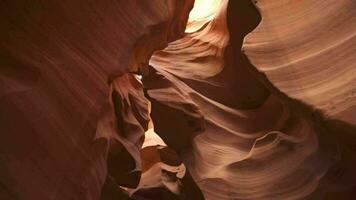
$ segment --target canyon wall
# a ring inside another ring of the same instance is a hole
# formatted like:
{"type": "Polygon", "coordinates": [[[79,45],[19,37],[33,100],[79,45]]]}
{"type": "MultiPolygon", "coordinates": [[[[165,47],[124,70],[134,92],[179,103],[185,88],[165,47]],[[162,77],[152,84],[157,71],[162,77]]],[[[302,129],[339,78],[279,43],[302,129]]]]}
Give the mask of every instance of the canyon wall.
{"type": "Polygon", "coordinates": [[[131,106],[143,106],[139,95],[143,90],[129,83],[135,81],[125,73],[132,72],[145,71],[148,59],[155,49],[164,48],[167,43],[181,37],[184,31],[189,11],[194,3],[190,0],[178,0],[126,1],[121,0],[87,1],[42,1],[38,0],[32,1],[0,1],[0,188],[0,199],[6,200],[11,199],[38,200],[38,199],[81,200],[99,199],[102,187],[107,176],[107,169],[111,170],[117,163],[110,158],[118,159],[122,167],[112,176],[126,185],[138,184],[140,165],[138,152],[143,141],[147,108],[141,110],[139,115],[131,106]],[[137,92],[127,91],[136,87],[137,92]],[[127,83],[126,90],[121,83],[127,83]],[[118,87],[114,87],[116,82],[120,83],[118,87]],[[130,175],[132,168],[136,173],[130,175]],[[122,129],[131,131],[122,133],[122,129]]]}
{"type": "Polygon", "coordinates": [[[216,14],[194,21],[188,21],[188,15],[194,0],[166,0],[40,1],[5,0],[0,3],[0,200],[27,200],[50,199],[54,200],[183,199],[191,200],[274,199],[325,199],[348,200],[355,196],[356,139],[355,92],[356,87],[355,60],[356,3],[352,1],[282,0],[215,0],[216,14]],[[164,140],[154,145],[145,141],[150,121],[154,123],[154,131],[164,140]]]}
{"type": "Polygon", "coordinates": [[[275,86],[290,97],[300,100],[321,110],[328,116],[356,125],[356,112],[355,108],[356,94],[356,78],[354,74],[356,69],[355,45],[356,39],[356,2],[347,0],[334,1],[330,0],[321,2],[316,0],[308,1],[293,1],[289,0],[273,1],[259,0],[255,3],[262,16],[261,22],[256,29],[247,36],[244,42],[243,50],[248,56],[252,64],[259,70],[264,73],[275,86]]]}
{"type": "Polygon", "coordinates": [[[355,3],[348,1],[325,1],[321,4],[316,1],[246,1],[221,1],[221,6],[216,17],[201,28],[168,45],[164,50],[156,52],[152,57],[150,73],[143,80],[147,95],[152,103],[151,116],[155,125],[155,130],[169,146],[175,149],[183,159],[187,168],[207,199],[219,200],[227,199],[350,199],[354,194],[356,180],[355,165],[355,129],[354,104],[355,76],[352,72],[354,65],[355,42],[353,41],[355,17],[355,3]]]}

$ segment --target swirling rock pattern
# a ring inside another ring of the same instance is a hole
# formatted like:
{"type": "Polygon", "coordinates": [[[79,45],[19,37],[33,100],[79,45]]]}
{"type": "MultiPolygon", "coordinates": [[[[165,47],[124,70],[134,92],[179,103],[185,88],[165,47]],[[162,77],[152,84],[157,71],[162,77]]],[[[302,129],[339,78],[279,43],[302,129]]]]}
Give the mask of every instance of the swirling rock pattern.
{"type": "MultiPolygon", "coordinates": [[[[241,46],[252,62],[259,69],[266,69],[269,78],[267,69],[276,70],[270,64],[277,62],[290,62],[275,54],[276,50],[270,47],[280,48],[282,53],[296,47],[291,44],[278,46],[270,36],[290,33],[288,20],[294,20],[298,25],[298,17],[282,12],[276,12],[273,8],[290,8],[297,12],[298,4],[301,12],[318,13],[311,2],[295,2],[289,6],[287,1],[258,1],[262,19],[251,1],[224,1],[218,15],[203,28],[169,44],[167,48],[154,54],[149,63],[152,67],[148,76],[144,77],[143,82],[152,105],[151,116],[155,125],[155,130],[167,144],[178,152],[207,199],[221,200],[226,199],[348,199],[355,184],[355,172],[348,170],[355,167],[355,145],[344,141],[342,134],[351,141],[355,141],[355,128],[350,124],[341,129],[335,127],[317,111],[302,103],[289,98],[281,92],[258,72],[241,50],[241,46]],[[269,30],[268,26],[280,23],[284,28],[269,30]],[[273,59],[261,54],[261,49],[268,53],[273,59]],[[268,11],[274,14],[275,18],[269,18],[268,11]],[[253,31],[244,42],[244,36],[253,31]]],[[[283,70],[287,76],[280,74],[271,77],[271,81],[285,80],[286,86],[300,87],[304,82],[294,86],[293,78],[298,77],[298,73],[308,73],[301,70],[292,74],[287,64],[283,70]]],[[[356,77],[349,74],[353,64],[349,62],[341,71],[348,72],[341,85],[348,83],[356,77]]],[[[347,62],[354,59],[349,57],[354,50],[349,44],[345,53],[347,62]]],[[[340,1],[346,10],[351,12],[351,1],[340,1]]],[[[342,22],[345,27],[350,26],[353,16],[342,22]]],[[[320,66],[312,67],[308,65],[302,67],[306,70],[317,70],[320,66]]],[[[314,49],[304,49],[299,45],[299,53],[305,53],[314,49]]],[[[299,89],[301,95],[308,94],[308,90],[299,89]]],[[[301,78],[310,79],[310,84],[314,84],[314,79],[306,76],[301,78]]],[[[288,35],[296,41],[300,42],[296,35],[288,35]]],[[[351,99],[345,107],[354,106],[351,99]]],[[[315,81],[325,82],[321,76],[315,81]]],[[[328,90],[328,84],[319,86],[328,90]]],[[[318,40],[311,42],[318,44],[324,41],[318,40]]],[[[346,90],[351,90],[354,86],[350,84],[346,90]]],[[[311,29],[303,29],[300,34],[311,29]]],[[[319,76],[312,72],[309,76],[319,76]]],[[[328,93],[333,94],[331,87],[328,93]]]]}
{"type": "MultiPolygon", "coordinates": [[[[189,199],[202,200],[204,199],[202,193],[192,179],[189,173],[177,154],[170,148],[160,142],[155,144],[145,139],[144,145],[145,147],[141,150],[141,154],[143,166],[142,176],[139,184],[137,188],[130,191],[131,197],[138,200],[155,199],[165,199],[169,200],[180,199],[189,199]]],[[[150,135],[155,135],[151,131],[150,135]]]]}
{"type": "Polygon", "coordinates": [[[216,8],[201,18],[188,21],[188,13],[193,5],[193,0],[145,0],[131,1],[115,0],[39,1],[6,0],[0,2],[0,200],[32,200],[44,199],[61,200],[168,199],[207,200],[302,199],[318,200],[328,199],[345,200],[353,198],[356,181],[355,92],[355,59],[356,2],[349,0],[298,0],[256,0],[214,0],[216,8]],[[162,138],[158,146],[144,145],[144,137],[151,119],[154,123],[154,129],[162,138]],[[142,83],[133,73],[143,75],[142,83]],[[169,147],[161,147],[163,142],[169,147]]]}
{"type": "MultiPolygon", "coordinates": [[[[148,59],[154,50],[162,48],[169,42],[179,38],[184,32],[185,26],[193,1],[187,0],[118,1],[114,0],[95,1],[91,0],[67,1],[28,1],[0,1],[0,184],[0,199],[13,199],[36,200],[40,199],[67,200],[84,200],[99,199],[102,187],[107,176],[107,159],[109,155],[109,166],[115,166],[115,162],[110,160],[112,156],[120,160],[123,165],[121,172],[132,169],[139,172],[139,146],[143,143],[145,109],[137,111],[143,107],[138,92],[126,91],[137,88],[129,84],[130,77],[118,80],[128,72],[146,71],[148,59]],[[118,122],[122,129],[130,132],[115,132],[117,127],[111,129],[114,125],[104,128],[99,125],[107,122],[118,122]],[[128,85],[122,85],[113,90],[114,80],[128,85]],[[113,113],[113,104],[121,105],[120,109],[113,113]],[[114,97],[115,104],[110,97],[114,97]]],[[[125,174],[115,173],[113,177],[131,186],[139,181],[127,182],[125,174]]]]}
{"type": "Polygon", "coordinates": [[[256,5],[261,13],[262,19],[258,27],[246,37],[243,48],[253,65],[266,74],[269,80],[282,91],[292,97],[303,101],[320,109],[332,117],[338,118],[356,125],[355,105],[356,97],[356,78],[355,74],[356,66],[355,46],[356,38],[356,2],[347,0],[335,1],[329,0],[325,1],[307,0],[303,1],[281,0],[277,1],[257,0],[256,5]]]}

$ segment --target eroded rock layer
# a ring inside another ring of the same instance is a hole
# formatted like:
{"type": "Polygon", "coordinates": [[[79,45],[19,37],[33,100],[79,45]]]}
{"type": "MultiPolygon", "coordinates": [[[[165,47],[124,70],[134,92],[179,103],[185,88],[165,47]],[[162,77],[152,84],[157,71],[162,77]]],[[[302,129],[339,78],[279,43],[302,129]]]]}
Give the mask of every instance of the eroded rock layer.
{"type": "MultiPolygon", "coordinates": [[[[132,199],[145,200],[166,199],[164,200],[186,199],[203,200],[204,198],[201,192],[192,179],[189,173],[179,157],[172,149],[163,144],[150,142],[145,139],[144,146],[145,146],[141,151],[141,156],[143,165],[142,176],[138,187],[130,191],[132,199]]],[[[155,135],[152,131],[149,135],[155,135]]]]}
{"type": "Polygon", "coordinates": [[[0,190],[0,199],[13,199],[36,200],[40,199],[67,200],[84,200],[99,199],[104,181],[113,179],[107,179],[107,157],[110,172],[116,182],[133,187],[138,184],[140,165],[139,151],[146,125],[147,108],[143,109],[144,105],[142,90],[126,72],[144,71],[151,53],[183,35],[189,11],[194,3],[190,0],[178,0],[126,1],[118,0],[86,1],[28,1],[16,0],[14,1],[1,1],[0,6],[0,190]],[[121,165],[119,169],[114,169],[119,161],[121,165]]]}
{"type": "Polygon", "coordinates": [[[335,1],[331,0],[322,1],[312,0],[295,1],[291,0],[281,0],[277,1],[257,0],[256,4],[262,16],[261,22],[257,28],[246,37],[243,48],[254,66],[266,74],[269,80],[283,92],[292,97],[303,101],[320,109],[328,115],[356,125],[356,110],[355,106],[356,98],[356,78],[355,74],[356,66],[356,2],[348,0],[335,1]]]}
{"type": "MultiPolygon", "coordinates": [[[[356,2],[348,0],[298,0],[256,0],[211,0],[216,7],[205,16],[188,21],[188,14],[193,5],[193,0],[143,0],[133,1],[115,0],[40,1],[4,0],[0,5],[0,200],[28,200],[48,199],[57,200],[139,200],[178,199],[197,200],[205,198],[209,200],[299,199],[318,200],[328,199],[343,200],[352,199],[355,195],[356,174],[355,81],[355,55],[356,2]],[[151,119],[154,123],[154,129],[164,141],[143,141],[151,119]],[[134,73],[143,75],[142,82],[134,73]]],[[[193,12],[192,16],[199,16],[199,10],[193,12]]]]}
{"type": "MultiPolygon", "coordinates": [[[[332,199],[349,198],[356,183],[355,171],[350,170],[356,166],[353,156],[355,152],[355,127],[351,124],[325,119],[322,114],[311,107],[288,97],[282,93],[251,65],[245,54],[241,50],[244,38],[249,32],[254,31],[244,45],[248,56],[259,69],[258,62],[273,63],[273,59],[279,59],[284,62],[283,58],[274,56],[275,50],[265,47],[263,43],[253,43],[253,37],[270,42],[265,45],[276,45],[271,38],[261,34],[279,35],[291,30],[285,28],[261,31],[265,20],[271,24],[280,22],[281,26],[297,28],[297,25],[290,24],[285,20],[292,18],[298,25],[297,17],[293,18],[285,13],[287,19],[277,16],[273,22],[262,10],[262,17],[253,3],[249,0],[233,1],[222,1],[220,12],[198,32],[188,34],[181,39],[169,44],[164,50],[156,52],[150,61],[151,68],[148,76],[144,77],[143,81],[147,95],[152,104],[151,118],[155,124],[155,130],[169,146],[175,149],[183,159],[185,164],[207,199],[219,200],[228,199],[332,199]],[[257,48],[252,49],[260,44],[266,51],[271,51],[272,61],[264,55],[259,57],[257,48]],[[256,32],[254,30],[262,18],[262,22],[256,32]]],[[[257,3],[267,10],[279,6],[299,5],[300,9],[318,15],[311,3],[291,1],[262,1],[257,3]]],[[[276,75],[277,80],[292,80],[298,76],[299,71],[295,74],[287,74],[292,78],[276,75]]],[[[343,70],[350,72],[354,63],[350,62],[343,70]]],[[[356,76],[347,74],[342,84],[346,84],[346,80],[353,79],[356,76]]],[[[355,5],[349,1],[340,1],[342,5],[355,5]]],[[[302,66],[309,70],[317,70],[318,66],[309,68],[302,66]]],[[[294,48],[293,44],[279,48],[294,48]]],[[[347,52],[355,52],[350,45],[347,52]]],[[[351,20],[346,20],[346,26],[350,26],[351,20]]],[[[350,84],[347,90],[352,90],[354,85],[350,84]]],[[[345,60],[352,60],[350,53],[345,60]]],[[[317,81],[323,82],[322,77],[318,77],[317,81]]],[[[298,92],[308,94],[308,90],[298,92]]],[[[308,87],[309,82],[303,82],[306,86],[308,87]]],[[[290,87],[298,87],[301,85],[294,85],[290,87]]],[[[277,12],[276,16],[283,15],[277,12]]],[[[354,103],[347,102],[348,106],[354,103]]],[[[271,67],[266,63],[266,68],[271,67]]],[[[287,65],[285,71],[289,71],[287,65]]]]}

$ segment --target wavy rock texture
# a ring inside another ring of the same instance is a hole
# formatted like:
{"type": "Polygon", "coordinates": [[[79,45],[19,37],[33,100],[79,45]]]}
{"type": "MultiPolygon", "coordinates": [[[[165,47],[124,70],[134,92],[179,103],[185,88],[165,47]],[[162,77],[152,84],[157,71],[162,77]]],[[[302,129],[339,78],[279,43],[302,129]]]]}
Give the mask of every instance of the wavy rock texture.
{"type": "Polygon", "coordinates": [[[341,119],[356,125],[356,110],[355,106],[356,96],[356,78],[355,74],[356,66],[356,44],[356,2],[347,0],[334,1],[330,0],[323,1],[311,0],[296,1],[290,0],[271,1],[263,0],[257,0],[256,4],[262,15],[262,20],[258,27],[246,37],[243,48],[254,66],[266,74],[269,80],[282,91],[292,97],[303,101],[320,109],[330,116],[341,119]]]}
{"type": "Polygon", "coordinates": [[[118,1],[109,0],[99,1],[25,1],[17,0],[13,1],[1,1],[0,6],[0,181],[0,199],[21,199],[28,200],[49,199],[64,200],[99,199],[108,170],[113,179],[107,178],[110,190],[110,179],[124,185],[133,186],[138,183],[139,173],[139,150],[143,140],[147,110],[141,108],[144,104],[139,88],[130,75],[123,75],[130,71],[145,71],[148,59],[154,50],[162,48],[169,42],[179,38],[184,32],[185,26],[193,1],[188,0],[118,1]],[[118,169],[114,169],[118,162],[118,158],[122,166],[118,169]],[[109,166],[107,171],[107,156],[109,166]]]}
{"type": "MultiPolygon", "coordinates": [[[[355,128],[352,124],[323,117],[322,113],[309,106],[288,97],[282,93],[251,65],[247,57],[241,51],[244,37],[253,30],[244,43],[244,49],[252,62],[259,69],[269,70],[276,75],[270,81],[285,80],[282,90],[286,88],[291,90],[306,85],[307,89],[298,91],[302,97],[313,94],[308,91],[316,81],[328,94],[326,98],[337,97],[333,94],[334,88],[327,85],[339,86],[350,82],[355,76],[350,73],[353,68],[353,45],[348,44],[343,52],[336,55],[343,57],[344,63],[341,69],[345,74],[342,82],[325,82],[324,77],[336,75],[331,71],[321,71],[318,65],[300,65],[303,69],[288,68],[291,60],[277,55],[275,48],[280,49],[279,55],[297,47],[300,55],[318,51],[318,46],[294,46],[292,42],[298,42],[317,37],[317,32],[299,40],[309,29],[297,30],[307,24],[316,28],[318,20],[326,25],[329,21],[316,17],[320,12],[332,19],[348,15],[347,20],[335,19],[335,23],[346,28],[344,40],[350,38],[353,20],[351,1],[340,1],[335,8],[327,8],[343,13],[338,15],[328,10],[319,10],[327,7],[327,1],[323,2],[324,7],[309,1],[258,1],[261,10],[262,18],[251,1],[221,1],[221,8],[216,17],[201,29],[169,44],[167,48],[154,54],[150,61],[151,68],[148,75],[143,78],[146,95],[152,103],[151,117],[155,125],[155,130],[169,146],[179,153],[192,176],[203,192],[206,199],[327,199],[350,199],[356,182],[355,169],[355,128]],[[321,74],[311,73],[301,79],[300,85],[293,85],[300,75],[314,70],[324,72],[321,74]],[[286,64],[285,68],[275,69],[276,60],[286,64]],[[275,42],[274,38],[284,34],[288,36],[275,42]],[[288,35],[293,30],[301,35],[288,35]],[[311,21],[305,16],[316,16],[311,21]],[[288,11],[279,11],[272,8],[285,9],[288,11]],[[269,55],[261,55],[261,49],[269,55]],[[276,24],[275,29],[268,28],[276,24]],[[273,13],[270,19],[268,12],[273,13]],[[288,12],[292,7],[294,12],[288,12]],[[285,45],[279,46],[284,41],[285,45]]],[[[339,37],[329,37],[328,43],[318,39],[310,43],[327,46],[333,38],[337,44],[339,37]]],[[[352,99],[344,105],[350,109],[353,105],[352,99]]],[[[351,90],[355,86],[351,84],[344,90],[351,90]]],[[[315,101],[323,101],[322,96],[318,96],[315,101]]],[[[339,73],[337,66],[332,67],[339,73]]]]}
{"type": "Polygon", "coordinates": [[[152,128],[146,136],[144,144],[145,147],[141,150],[142,166],[142,176],[139,184],[137,188],[130,191],[131,197],[138,200],[152,199],[168,199],[166,200],[175,199],[192,199],[199,200],[204,198],[201,192],[190,176],[184,165],[176,153],[162,142],[153,142],[152,140],[158,141],[161,139],[153,133],[152,128]]]}
{"type": "Polygon", "coordinates": [[[145,0],[131,1],[115,0],[39,1],[5,0],[0,3],[0,200],[30,200],[46,199],[59,200],[133,200],[181,199],[194,200],[204,199],[213,200],[296,199],[321,200],[326,199],[345,200],[354,198],[356,179],[355,74],[355,55],[356,2],[349,0],[298,0],[256,0],[214,0],[215,9],[209,11],[207,15],[187,21],[194,0],[145,0]],[[144,144],[144,136],[152,118],[155,131],[164,139],[155,145],[157,138],[144,144]],[[142,83],[133,73],[143,74],[142,83]]]}

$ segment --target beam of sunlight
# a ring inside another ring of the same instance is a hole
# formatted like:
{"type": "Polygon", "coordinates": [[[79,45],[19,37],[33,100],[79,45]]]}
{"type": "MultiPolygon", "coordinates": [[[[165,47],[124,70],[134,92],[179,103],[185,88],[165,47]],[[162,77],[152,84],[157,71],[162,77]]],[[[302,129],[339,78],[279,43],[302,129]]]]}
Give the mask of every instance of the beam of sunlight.
{"type": "Polygon", "coordinates": [[[186,32],[189,33],[197,31],[199,29],[205,24],[213,19],[220,6],[221,0],[195,0],[194,6],[189,15],[188,23],[186,28],[186,32]]]}

